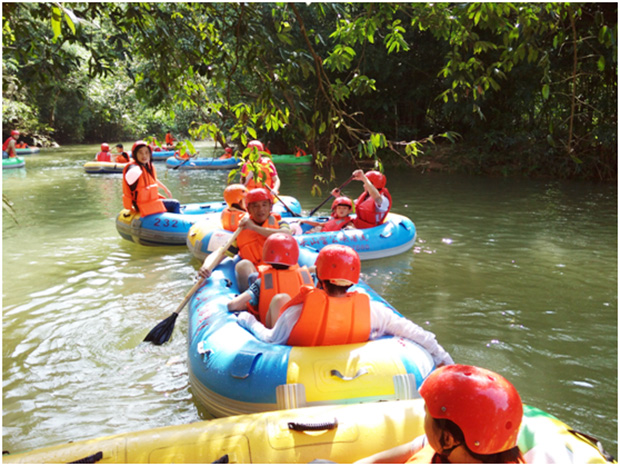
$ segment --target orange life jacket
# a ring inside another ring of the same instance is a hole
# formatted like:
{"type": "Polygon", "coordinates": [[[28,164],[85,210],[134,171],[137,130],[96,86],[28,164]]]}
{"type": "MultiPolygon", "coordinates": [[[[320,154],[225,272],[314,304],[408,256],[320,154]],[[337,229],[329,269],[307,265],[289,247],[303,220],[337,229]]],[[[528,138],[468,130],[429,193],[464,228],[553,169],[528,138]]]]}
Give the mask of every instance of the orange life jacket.
{"type": "Polygon", "coordinates": [[[242,210],[227,207],[221,212],[221,217],[222,227],[226,230],[234,232],[237,228],[240,220],[247,212],[242,210]]]}
{"type": "Polygon", "coordinates": [[[129,155],[125,152],[122,152],[122,153],[116,156],[115,161],[117,163],[129,163],[130,161],[129,155]]]}
{"type": "Polygon", "coordinates": [[[389,191],[385,188],[379,190],[381,195],[385,195],[389,201],[389,208],[384,212],[377,212],[376,203],[366,190],[355,200],[355,210],[357,217],[353,222],[355,227],[360,229],[373,227],[379,225],[384,221],[392,206],[392,199],[389,191]]]}
{"type": "MultiPolygon", "coordinates": [[[[237,237],[237,244],[239,251],[240,258],[250,260],[255,265],[262,263],[263,246],[266,240],[266,237],[252,230],[247,229],[243,229],[237,237]]],[[[271,213],[267,220],[260,226],[265,228],[278,229],[280,228],[279,223],[281,219],[280,214],[271,213]]]]}
{"type": "Polygon", "coordinates": [[[251,305],[248,306],[251,312],[258,316],[260,321],[264,323],[268,312],[271,301],[276,294],[282,293],[286,293],[290,296],[296,296],[303,285],[313,286],[313,282],[309,271],[306,266],[300,267],[296,264],[286,269],[276,269],[271,266],[262,269],[260,275],[261,281],[259,301],[257,308],[251,305]]]}
{"type": "Polygon", "coordinates": [[[165,136],[165,141],[168,146],[173,145],[174,139],[174,137],[169,133],[168,132],[165,136]]]}
{"type": "Polygon", "coordinates": [[[110,162],[112,161],[110,152],[106,152],[100,151],[102,152],[98,152],[96,156],[96,161],[103,162],[110,162]]]}
{"type": "Polygon", "coordinates": [[[157,213],[166,212],[167,210],[158,191],[158,187],[155,168],[153,165],[153,175],[150,174],[144,167],[140,166],[142,172],[133,190],[127,183],[125,176],[128,170],[132,167],[139,164],[132,162],[124,167],[123,172],[123,204],[124,208],[135,211],[136,207],[142,217],[157,213]]]}
{"type": "Polygon", "coordinates": [[[338,231],[345,227],[348,223],[352,221],[351,217],[347,216],[343,218],[333,218],[333,217],[322,225],[321,230],[322,232],[331,231],[338,231]]]}
{"type": "Polygon", "coordinates": [[[287,344],[291,346],[324,346],[357,343],[368,341],[370,334],[370,300],[367,294],[356,292],[350,292],[342,297],[330,297],[324,290],[303,285],[299,294],[290,300],[282,309],[280,315],[292,305],[303,304],[301,313],[289,336],[287,344]]]}
{"type": "MultiPolygon", "coordinates": [[[[254,172],[251,179],[247,182],[246,187],[250,190],[263,187],[266,185],[274,189],[275,184],[272,176],[276,174],[275,169],[272,163],[268,158],[263,157],[257,164],[258,168],[258,177],[254,172]]],[[[241,174],[242,176],[247,177],[250,171],[249,164],[247,163],[242,167],[241,174]]]]}
{"type": "Polygon", "coordinates": [[[23,142],[18,142],[15,147],[18,148],[27,148],[29,147],[27,143],[23,142]]]}

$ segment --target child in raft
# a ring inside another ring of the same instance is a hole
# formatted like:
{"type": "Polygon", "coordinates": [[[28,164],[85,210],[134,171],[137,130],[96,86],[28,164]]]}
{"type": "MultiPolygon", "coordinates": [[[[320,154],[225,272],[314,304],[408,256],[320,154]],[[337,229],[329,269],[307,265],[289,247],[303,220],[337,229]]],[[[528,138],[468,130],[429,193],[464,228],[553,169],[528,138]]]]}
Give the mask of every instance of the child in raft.
{"type": "Polygon", "coordinates": [[[352,212],[353,205],[351,199],[345,196],[340,196],[334,200],[331,207],[332,213],[330,219],[325,221],[302,220],[298,223],[311,225],[314,227],[305,232],[305,234],[309,234],[321,232],[338,231],[342,229],[353,228],[353,220],[350,216],[352,212]]]}

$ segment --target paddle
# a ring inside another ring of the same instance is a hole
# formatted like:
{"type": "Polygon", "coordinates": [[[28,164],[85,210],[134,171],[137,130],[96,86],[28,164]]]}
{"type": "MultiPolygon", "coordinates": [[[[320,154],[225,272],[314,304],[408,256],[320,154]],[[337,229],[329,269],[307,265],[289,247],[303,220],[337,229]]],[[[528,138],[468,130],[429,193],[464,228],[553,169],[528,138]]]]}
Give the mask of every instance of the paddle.
{"type": "MultiPolygon", "coordinates": [[[[317,211],[332,197],[331,192],[329,197],[328,197],[320,204],[310,212],[308,216],[312,217],[316,211],[317,211]]],[[[341,185],[337,189],[340,191],[346,186],[353,180],[353,176],[352,176],[347,180],[341,185]]]]}
{"type": "Polygon", "coordinates": [[[197,151],[196,154],[194,154],[189,157],[181,163],[173,168],[173,170],[175,170],[179,168],[189,161],[190,159],[195,157],[198,153],[197,151]]]}
{"type": "Polygon", "coordinates": [[[288,206],[278,195],[272,188],[267,185],[264,185],[282,204],[289,213],[294,217],[301,217],[301,215],[296,213],[291,210],[288,206]]]}
{"type": "MultiPolygon", "coordinates": [[[[149,341],[156,345],[161,345],[169,340],[174,329],[176,319],[181,311],[189,301],[197,290],[203,284],[204,280],[199,279],[186,295],[182,302],[172,314],[154,327],[147,335],[143,341],[149,341]]],[[[221,261],[225,253],[235,240],[243,228],[238,228],[229,239],[226,244],[207,256],[203,263],[202,267],[212,271],[221,261]]]]}

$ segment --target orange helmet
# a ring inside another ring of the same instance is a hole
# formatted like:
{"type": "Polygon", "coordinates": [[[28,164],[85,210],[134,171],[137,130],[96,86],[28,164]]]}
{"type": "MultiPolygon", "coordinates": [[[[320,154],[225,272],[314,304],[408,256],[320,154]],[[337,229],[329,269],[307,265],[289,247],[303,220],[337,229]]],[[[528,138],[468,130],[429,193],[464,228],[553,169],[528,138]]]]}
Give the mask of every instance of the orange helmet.
{"type": "Polygon", "coordinates": [[[110,149],[109,145],[106,143],[102,143],[101,146],[101,151],[106,152],[108,152],[110,149]]]}
{"type": "Polygon", "coordinates": [[[226,202],[230,208],[233,204],[237,204],[241,205],[241,203],[246,197],[248,193],[248,188],[241,184],[231,184],[225,188],[223,195],[226,202]]]}
{"type": "Polygon", "coordinates": [[[340,196],[335,199],[332,204],[331,209],[333,212],[339,205],[347,206],[352,209],[353,205],[351,199],[345,196],[340,196]]]}
{"type": "Polygon", "coordinates": [[[152,157],[152,150],[150,146],[144,141],[143,140],[139,140],[134,143],[131,150],[133,158],[137,161],[138,160],[136,156],[136,154],[140,147],[145,146],[149,148],[149,151],[152,157]]]}
{"type": "Polygon", "coordinates": [[[330,244],[321,249],[316,260],[316,269],[317,277],[321,280],[330,282],[335,285],[344,286],[350,286],[358,283],[361,269],[361,264],[359,256],[355,250],[348,246],[337,244],[330,244]]]}
{"type": "Polygon", "coordinates": [[[366,178],[370,181],[373,186],[379,190],[384,188],[386,184],[387,180],[385,176],[378,171],[372,170],[365,173],[366,178]]]}
{"type": "Polygon", "coordinates": [[[264,188],[256,188],[248,192],[246,196],[246,205],[256,202],[267,200],[273,203],[273,200],[270,193],[264,188]]]}
{"type": "Polygon", "coordinates": [[[250,140],[252,141],[248,142],[247,147],[250,148],[254,147],[259,151],[264,151],[264,147],[262,143],[258,140],[250,140]]]}
{"type": "Polygon", "coordinates": [[[299,247],[297,242],[292,235],[284,233],[275,233],[266,238],[263,248],[263,254],[262,258],[263,262],[273,265],[277,264],[291,266],[297,264],[299,256],[299,247]]]}
{"type": "Polygon", "coordinates": [[[523,414],[522,400],[513,385],[500,375],[488,370],[473,366],[455,364],[439,368],[431,373],[423,383],[419,391],[424,399],[430,415],[436,419],[448,419],[456,424],[463,432],[466,445],[472,452],[485,455],[499,453],[515,447],[523,414]]]}

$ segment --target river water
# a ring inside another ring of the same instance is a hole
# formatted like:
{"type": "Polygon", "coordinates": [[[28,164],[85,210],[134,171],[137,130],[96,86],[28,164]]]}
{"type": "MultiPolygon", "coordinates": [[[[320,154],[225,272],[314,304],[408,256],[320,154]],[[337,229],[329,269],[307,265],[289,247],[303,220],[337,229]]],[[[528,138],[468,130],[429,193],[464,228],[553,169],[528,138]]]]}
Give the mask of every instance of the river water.
{"type": "MultiPolygon", "coordinates": [[[[409,318],[433,332],[458,363],[481,365],[505,375],[518,389],[524,402],[550,412],[574,428],[599,438],[610,453],[617,457],[617,290],[617,186],[570,182],[494,179],[459,175],[423,174],[402,170],[387,172],[394,212],[409,216],[417,226],[416,247],[400,256],[364,262],[362,276],[375,290],[409,318]]],[[[26,168],[3,171],[3,192],[13,203],[18,223],[3,212],[3,449],[14,453],[44,446],[210,418],[191,395],[186,360],[187,313],[180,314],[171,343],[158,347],[140,342],[149,330],[176,308],[192,285],[199,262],[183,247],[145,247],[123,240],[116,231],[115,218],[122,206],[121,174],[89,175],[81,168],[99,149],[95,144],[48,150],[26,157],[26,168]]],[[[227,171],[173,171],[158,163],[159,177],[182,203],[220,200],[227,176],[227,171]]],[[[279,167],[283,193],[297,197],[308,212],[323,199],[310,197],[311,167],[279,167]]],[[[360,182],[353,182],[344,190],[351,198],[361,192],[360,182]]],[[[204,155],[211,150],[206,144],[198,144],[204,155]]],[[[339,182],[349,177],[349,171],[339,173],[339,182]]]]}

